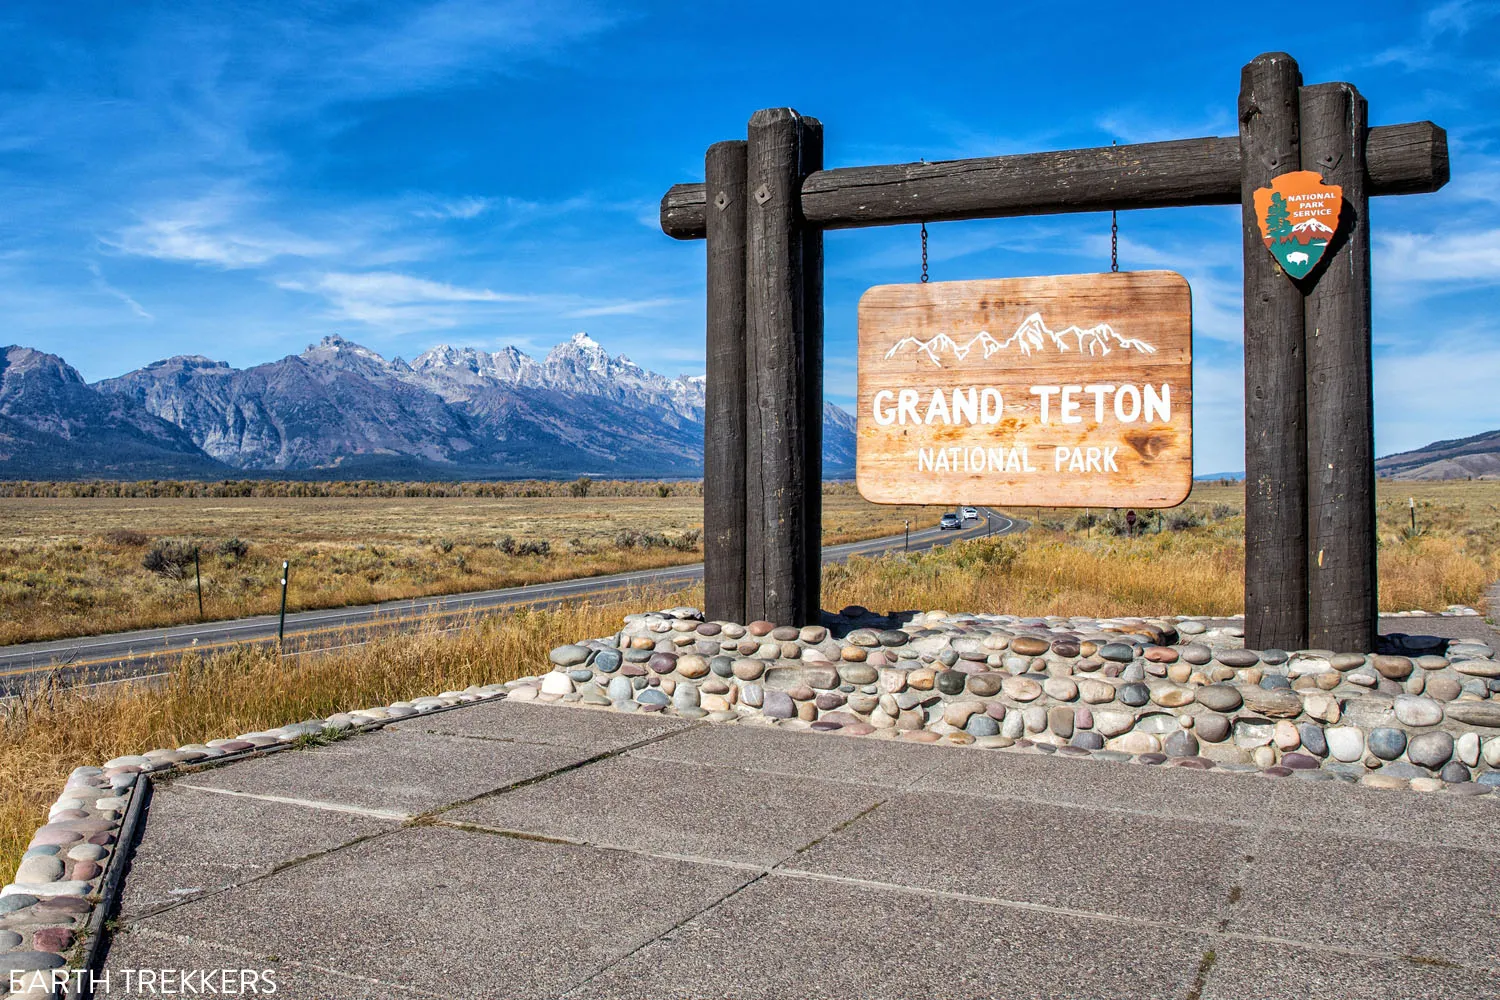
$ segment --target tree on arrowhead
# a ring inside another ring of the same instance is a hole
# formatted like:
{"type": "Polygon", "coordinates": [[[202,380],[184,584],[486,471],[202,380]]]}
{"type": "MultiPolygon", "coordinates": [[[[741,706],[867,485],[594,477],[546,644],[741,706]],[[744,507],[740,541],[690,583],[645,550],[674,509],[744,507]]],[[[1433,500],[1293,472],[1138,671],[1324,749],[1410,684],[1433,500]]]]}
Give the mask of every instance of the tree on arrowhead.
{"type": "Polygon", "coordinates": [[[1289,210],[1285,197],[1279,192],[1275,192],[1267,211],[1265,222],[1268,235],[1273,241],[1283,242],[1292,235],[1292,229],[1289,210]]]}

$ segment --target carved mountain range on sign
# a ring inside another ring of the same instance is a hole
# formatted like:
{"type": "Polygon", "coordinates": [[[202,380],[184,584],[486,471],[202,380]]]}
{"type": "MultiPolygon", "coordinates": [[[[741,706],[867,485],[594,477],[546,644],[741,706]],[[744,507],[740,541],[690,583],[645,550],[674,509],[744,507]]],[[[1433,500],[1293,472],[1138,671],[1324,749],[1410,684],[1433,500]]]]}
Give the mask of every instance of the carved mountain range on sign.
{"type": "Polygon", "coordinates": [[[1024,356],[1050,349],[1102,357],[1117,349],[1137,351],[1146,354],[1154,354],[1157,348],[1141,339],[1123,337],[1105,322],[1086,328],[1070,325],[1059,331],[1052,330],[1045,324],[1040,313],[1032,313],[1026,317],[1013,333],[1005,341],[998,340],[987,331],[983,331],[961,344],[944,332],[924,341],[911,335],[898,341],[884,356],[889,361],[909,348],[923,355],[935,366],[943,367],[942,356],[951,355],[954,360],[963,361],[978,349],[986,360],[996,353],[1016,349],[1024,356]]]}

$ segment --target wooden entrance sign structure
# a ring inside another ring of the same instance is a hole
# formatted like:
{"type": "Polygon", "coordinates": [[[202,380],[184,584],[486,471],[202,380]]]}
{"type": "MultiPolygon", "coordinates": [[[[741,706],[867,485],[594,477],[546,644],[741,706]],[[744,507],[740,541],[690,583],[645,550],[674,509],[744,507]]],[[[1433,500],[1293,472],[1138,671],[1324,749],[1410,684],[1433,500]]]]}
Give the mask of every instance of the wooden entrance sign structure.
{"type": "Polygon", "coordinates": [[[1430,121],[1368,128],[1365,100],[1346,82],[1304,86],[1295,60],[1281,52],[1259,56],[1242,69],[1237,135],[928,163],[823,169],[823,128],[818,121],[785,108],[755,112],[745,141],[718,142],[707,151],[704,184],[676,184],[661,199],[661,229],[674,239],[707,239],[707,399],[705,459],[705,608],[712,618],[810,623],[819,615],[822,370],[822,232],[826,229],[1129,209],[1240,204],[1243,216],[1246,419],[1246,644],[1251,647],[1373,649],[1376,628],[1373,417],[1370,352],[1370,197],[1436,191],[1449,177],[1446,133],[1430,121]],[[1300,282],[1287,276],[1267,249],[1255,210],[1255,191],[1296,169],[1316,171],[1344,193],[1338,229],[1318,264],[1300,282]]]}

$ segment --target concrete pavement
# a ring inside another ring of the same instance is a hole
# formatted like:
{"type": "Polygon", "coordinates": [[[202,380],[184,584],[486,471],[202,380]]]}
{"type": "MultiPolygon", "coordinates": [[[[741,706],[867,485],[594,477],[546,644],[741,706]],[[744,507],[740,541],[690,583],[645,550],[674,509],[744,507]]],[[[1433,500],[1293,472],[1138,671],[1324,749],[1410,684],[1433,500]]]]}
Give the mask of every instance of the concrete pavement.
{"type": "Polygon", "coordinates": [[[314,749],[283,751],[158,782],[125,884],[117,930],[106,959],[114,995],[123,995],[125,969],[255,969],[274,977],[278,997],[332,1000],[398,995],[485,998],[912,997],[1476,997],[1500,994],[1500,948],[1494,936],[1500,869],[1491,862],[1498,808],[1494,801],[1090,760],[1023,751],[930,746],[750,724],[719,724],[502,701],[457,708],[314,749]]]}

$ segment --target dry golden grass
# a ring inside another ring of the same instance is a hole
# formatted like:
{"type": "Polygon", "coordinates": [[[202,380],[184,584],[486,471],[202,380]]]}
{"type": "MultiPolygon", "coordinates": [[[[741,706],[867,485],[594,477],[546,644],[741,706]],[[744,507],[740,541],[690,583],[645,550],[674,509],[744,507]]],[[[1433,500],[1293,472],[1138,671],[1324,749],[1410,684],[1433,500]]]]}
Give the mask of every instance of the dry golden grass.
{"type": "Polygon", "coordinates": [[[641,591],[626,600],[546,611],[528,610],[477,619],[456,630],[391,636],[331,654],[277,658],[273,652],[246,648],[180,661],[165,678],[155,682],[125,682],[93,688],[36,690],[10,703],[8,714],[0,715],[0,884],[9,882],[23,851],[74,767],[102,762],[116,756],[234,736],[302,720],[480,684],[497,683],[546,668],[546,649],[584,637],[606,635],[618,630],[624,613],[701,600],[701,590],[676,593],[641,591]]]}
{"type": "MultiPolygon", "coordinates": [[[[200,546],[205,620],[226,619],[274,612],[278,605],[281,561],[291,561],[290,610],[321,608],[515,586],[700,561],[701,496],[505,498],[484,497],[0,498],[0,645],[198,621],[196,586],[192,565],[177,579],[146,571],[141,559],[158,539],[177,539],[200,546]],[[506,554],[496,544],[507,536],[519,542],[546,541],[551,549],[546,556],[506,554]],[[678,541],[682,547],[621,545],[623,534],[678,541]],[[249,543],[245,556],[217,554],[218,544],[234,537],[249,543]]],[[[935,524],[941,509],[868,505],[849,485],[829,485],[824,496],[824,541],[831,544],[899,533],[908,517],[915,527],[935,524]]]]}

